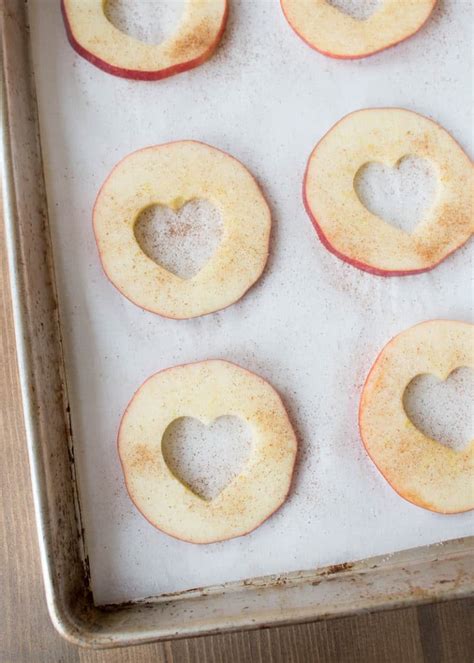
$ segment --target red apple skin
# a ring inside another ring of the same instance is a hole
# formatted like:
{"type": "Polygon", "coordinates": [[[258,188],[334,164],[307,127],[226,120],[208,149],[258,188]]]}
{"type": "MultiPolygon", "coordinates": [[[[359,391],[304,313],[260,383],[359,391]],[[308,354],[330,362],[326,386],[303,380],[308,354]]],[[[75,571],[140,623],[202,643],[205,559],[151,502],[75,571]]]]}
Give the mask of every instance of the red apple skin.
{"type": "MultiPolygon", "coordinates": [[[[421,501],[418,502],[402,493],[396,488],[378,465],[375,459],[370,453],[363,436],[363,431],[361,421],[363,412],[362,403],[362,397],[367,383],[373,371],[377,365],[386,347],[395,341],[402,332],[396,335],[387,343],[381,349],[368,374],[361,392],[361,397],[359,401],[358,420],[359,433],[366,452],[374,465],[390,486],[399,496],[409,503],[434,513],[445,515],[454,515],[471,511],[472,509],[465,509],[458,511],[451,511],[441,512],[435,509],[430,505],[421,501]]],[[[428,322],[463,322],[443,319],[432,319],[419,323],[413,326],[425,325],[428,322]]],[[[462,323],[468,325],[471,323],[462,323]]]]}
{"type": "Polygon", "coordinates": [[[334,59],[343,60],[354,60],[361,59],[375,55],[393,47],[403,42],[417,34],[427,23],[431,17],[437,2],[437,0],[433,0],[431,12],[423,22],[419,26],[416,30],[407,35],[401,39],[376,50],[368,52],[364,54],[356,55],[341,55],[322,50],[304,38],[296,29],[285,12],[283,5],[283,0],[280,0],[281,7],[287,21],[291,28],[297,36],[311,48],[321,54],[334,59]]]}
{"type": "Polygon", "coordinates": [[[208,545],[246,536],[257,529],[280,509],[287,499],[293,485],[295,477],[295,467],[298,455],[298,445],[296,440],[296,451],[295,456],[291,470],[291,477],[288,489],[281,501],[270,513],[251,529],[237,536],[233,536],[220,539],[210,542],[198,542],[184,538],[172,532],[159,527],[145,516],[135,502],[129,490],[125,471],[119,451],[119,441],[122,424],[129,407],[136,395],[147,382],[153,378],[157,374],[178,368],[208,361],[225,361],[248,373],[269,385],[278,397],[292,429],[291,423],[281,397],[277,390],[268,382],[255,373],[233,362],[226,360],[213,358],[201,361],[190,362],[166,368],[156,372],[149,376],[135,392],[130,401],[121,418],[116,438],[116,447],[128,495],[130,499],[142,517],[157,530],[165,534],[183,542],[201,546],[208,545]]]}
{"type": "Polygon", "coordinates": [[[118,77],[135,80],[152,81],[160,80],[191,69],[203,64],[213,54],[219,43],[225,30],[226,25],[229,12],[229,5],[228,0],[226,0],[225,11],[219,31],[213,44],[209,47],[207,51],[197,58],[187,61],[178,63],[165,69],[154,71],[144,71],[121,68],[111,64],[92,54],[83,47],[80,43],[76,41],[71,28],[63,0],[61,0],[61,11],[63,18],[68,39],[72,47],[77,53],[92,64],[105,72],[118,77]]]}
{"type": "MultiPolygon", "coordinates": [[[[348,264],[361,270],[377,276],[390,277],[415,275],[430,271],[446,260],[468,242],[470,238],[448,253],[439,261],[425,268],[410,270],[384,270],[351,258],[340,252],[332,245],[325,235],[316,217],[311,210],[306,194],[306,184],[309,167],[309,163],[313,154],[317,149],[320,143],[341,122],[353,114],[366,110],[407,110],[400,108],[379,107],[381,108],[374,108],[360,109],[347,114],[332,126],[323,136],[318,142],[312,151],[308,160],[303,180],[302,194],[304,207],[323,246],[331,253],[348,264]]],[[[424,119],[429,121],[446,131],[441,125],[433,120],[413,111],[409,112],[418,115],[424,119]]],[[[463,152],[468,156],[458,141],[455,141],[463,152]]],[[[450,135],[453,140],[456,140],[450,135]]]]}
{"type": "MultiPolygon", "coordinates": [[[[183,142],[197,143],[209,147],[220,152],[238,163],[247,170],[261,193],[271,217],[271,211],[261,186],[256,179],[243,163],[233,156],[223,150],[207,144],[201,141],[190,139],[185,139],[159,144],[162,146],[183,142]]],[[[99,248],[98,250],[99,256],[104,273],[108,280],[115,289],[130,302],[141,309],[167,319],[173,320],[192,319],[175,316],[171,316],[142,306],[133,300],[120,290],[110,277],[105,268],[102,261],[99,248]]],[[[271,235],[270,231],[267,243],[267,248],[265,260],[263,261],[261,270],[254,282],[234,301],[216,311],[214,310],[206,312],[194,317],[202,317],[219,311],[223,311],[241,300],[256,284],[261,277],[264,271],[268,261],[269,250],[271,235]]],[[[133,152],[122,158],[113,168],[100,188],[95,201],[92,215],[93,219],[93,230],[96,241],[96,245],[98,246],[94,220],[97,201],[102,190],[105,185],[114,172],[124,160],[128,158],[133,152]]],[[[157,146],[150,146],[135,151],[137,152],[152,149],[157,146]]]]}

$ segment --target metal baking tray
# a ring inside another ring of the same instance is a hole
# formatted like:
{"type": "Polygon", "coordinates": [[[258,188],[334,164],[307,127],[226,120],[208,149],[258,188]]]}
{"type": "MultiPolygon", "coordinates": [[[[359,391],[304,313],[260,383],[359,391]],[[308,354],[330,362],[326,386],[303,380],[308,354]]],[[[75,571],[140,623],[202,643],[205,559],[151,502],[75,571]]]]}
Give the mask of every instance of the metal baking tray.
{"type": "Polygon", "coordinates": [[[345,614],[464,597],[472,592],[474,576],[474,538],[464,538],[380,557],[313,570],[248,579],[243,581],[194,589],[116,605],[96,606],[90,587],[88,561],[77,491],[74,450],[62,349],[62,331],[59,316],[43,172],[34,80],[31,65],[27,5],[21,0],[4,0],[1,13],[2,177],[4,215],[20,378],[41,560],[48,609],[56,629],[72,643],[100,648],[128,645],[155,640],[329,618],[345,614]]]}

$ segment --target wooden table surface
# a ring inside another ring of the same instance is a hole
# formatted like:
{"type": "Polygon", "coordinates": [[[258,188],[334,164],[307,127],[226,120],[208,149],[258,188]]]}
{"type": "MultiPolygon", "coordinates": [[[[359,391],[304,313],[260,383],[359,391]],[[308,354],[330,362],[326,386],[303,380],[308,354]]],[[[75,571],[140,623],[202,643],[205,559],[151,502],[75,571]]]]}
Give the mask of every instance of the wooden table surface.
{"type": "Polygon", "coordinates": [[[0,663],[163,663],[272,663],[416,663],[472,663],[474,659],[474,598],[344,618],[301,625],[227,634],[99,652],[79,648],[64,641],[53,629],[46,610],[38,552],[17,372],[7,270],[4,249],[3,224],[0,224],[0,456],[0,481],[2,500],[0,519],[0,663]]]}

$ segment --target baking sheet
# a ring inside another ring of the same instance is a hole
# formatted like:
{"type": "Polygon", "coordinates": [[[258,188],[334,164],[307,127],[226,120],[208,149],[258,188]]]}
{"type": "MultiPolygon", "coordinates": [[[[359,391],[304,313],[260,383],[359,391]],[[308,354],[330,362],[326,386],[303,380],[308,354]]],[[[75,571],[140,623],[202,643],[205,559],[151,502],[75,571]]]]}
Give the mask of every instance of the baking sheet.
{"type": "Polygon", "coordinates": [[[82,510],[95,600],[98,604],[135,599],[204,585],[343,562],[472,534],[472,515],[443,516],[424,511],[398,498],[365,455],[357,430],[357,406],[362,383],[379,349],[397,332],[428,318],[472,319],[472,242],[429,274],[384,280],[354,269],[329,254],[319,242],[303,209],[300,190],[307,157],[318,139],[344,114],[365,106],[403,106],[438,120],[472,154],[472,124],[471,3],[463,0],[442,0],[423,32],[397,48],[363,61],[343,62],[328,59],[310,50],[289,28],[276,1],[233,0],[227,32],[217,54],[202,67],[158,83],[133,82],[109,76],[77,56],[67,42],[57,0],[31,0],[30,5],[33,50],[48,195],[82,510]],[[164,367],[209,357],[228,358],[266,377],[282,394],[300,439],[299,461],[292,492],[283,508],[255,532],[242,538],[205,547],[179,542],[155,530],[139,515],[126,494],[115,446],[119,418],[135,389],[152,373],[164,367]],[[118,293],[102,274],[92,232],[91,211],[97,190],[115,163],[128,153],[143,146],[184,138],[201,139],[238,157],[258,179],[274,213],[271,256],[263,277],[245,299],[224,311],[191,321],[165,320],[137,308],[118,293]]]}

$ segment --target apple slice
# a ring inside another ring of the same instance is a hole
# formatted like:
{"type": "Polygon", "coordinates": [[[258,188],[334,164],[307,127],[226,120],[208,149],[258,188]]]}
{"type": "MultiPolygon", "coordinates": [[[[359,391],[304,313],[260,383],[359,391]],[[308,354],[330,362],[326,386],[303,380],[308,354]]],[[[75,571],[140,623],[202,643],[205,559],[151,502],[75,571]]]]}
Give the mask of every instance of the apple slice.
{"type": "Polygon", "coordinates": [[[386,49],[403,41],[419,31],[428,19],[434,8],[437,0],[383,0],[379,8],[365,20],[359,20],[345,13],[325,0],[280,0],[285,17],[296,34],[312,48],[330,57],[342,59],[355,59],[365,57],[386,49]]]}
{"type": "Polygon", "coordinates": [[[269,208],[255,180],[244,166],[234,158],[216,148],[194,141],[180,141],[142,149],[127,156],[115,167],[99,191],[93,213],[94,229],[99,252],[105,273],[122,294],[142,308],[169,318],[181,319],[199,316],[224,308],[238,300],[259,278],[267,261],[271,221],[269,208]],[[208,199],[221,213],[223,227],[222,240],[211,258],[196,275],[189,279],[183,279],[157,264],[142,251],[135,236],[134,227],[140,213],[151,206],[162,205],[177,211],[190,200],[208,199]]]}
{"type": "Polygon", "coordinates": [[[317,144],[309,159],[304,180],[303,193],[305,206],[322,243],[336,256],[358,268],[378,275],[397,276],[423,272],[433,268],[467,241],[474,231],[473,200],[474,173],[471,161],[456,141],[440,125],[414,112],[393,108],[356,110],[338,122],[317,144]],[[435,202],[412,233],[393,226],[369,211],[361,202],[354,188],[354,181],[359,170],[369,162],[377,161],[393,167],[404,157],[412,155],[431,161],[438,175],[438,187],[435,202]]]}
{"type": "Polygon", "coordinates": [[[193,543],[210,543],[247,534],[256,528],[281,506],[289,492],[297,448],[296,438],[281,399],[269,383],[256,375],[230,362],[219,360],[209,360],[166,369],[152,376],[137,391],[125,411],[118,434],[118,448],[128,491],[134,504],[150,523],[171,536],[193,543]],[[240,417],[252,428],[253,444],[247,464],[242,473],[236,477],[211,501],[202,499],[177,479],[166,464],[162,449],[162,438],[170,423],[179,417],[192,417],[208,425],[218,418],[230,414],[240,417]]]}
{"type": "Polygon", "coordinates": [[[426,436],[409,419],[403,407],[403,396],[408,385],[415,376],[422,374],[432,374],[444,381],[454,369],[461,367],[474,368],[474,325],[457,321],[441,320],[431,320],[417,325],[399,334],[386,345],[378,357],[367,378],[360,401],[359,417],[360,433],[368,454],[389,483],[400,496],[417,505],[430,510],[445,514],[467,511],[474,508],[474,440],[462,451],[456,451],[426,436]]]}
{"type": "Polygon", "coordinates": [[[225,28],[228,12],[227,0],[187,0],[183,18],[175,34],[160,44],[148,44],[133,38],[117,29],[107,18],[104,11],[104,0],[61,0],[61,7],[67,33],[70,43],[79,54],[96,66],[111,74],[126,78],[145,80],[158,80],[198,66],[211,56],[219,43],[225,28]]]}

